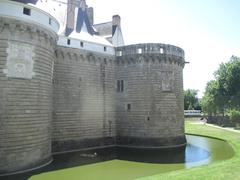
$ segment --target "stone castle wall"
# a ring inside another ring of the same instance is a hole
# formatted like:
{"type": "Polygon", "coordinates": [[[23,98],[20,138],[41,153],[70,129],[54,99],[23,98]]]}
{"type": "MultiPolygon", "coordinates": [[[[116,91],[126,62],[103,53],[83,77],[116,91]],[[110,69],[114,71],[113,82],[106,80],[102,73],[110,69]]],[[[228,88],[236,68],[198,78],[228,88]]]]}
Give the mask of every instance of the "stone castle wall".
{"type": "Polygon", "coordinates": [[[139,45],[134,45],[117,48],[117,77],[118,81],[123,81],[124,86],[122,91],[117,93],[117,144],[126,146],[149,147],[158,147],[182,145],[186,142],[184,133],[183,96],[183,76],[182,71],[184,63],[184,54],[183,50],[175,46],[159,44],[137,44],[139,45]]]}
{"type": "Polygon", "coordinates": [[[57,59],[55,63],[54,74],[54,100],[53,123],[53,151],[56,152],[74,150],[83,148],[103,146],[115,144],[115,138],[116,130],[115,121],[116,103],[115,99],[116,95],[115,84],[116,74],[114,60],[115,62],[115,56],[108,56],[77,49],[70,48],[58,47],[57,52],[57,59]]]}
{"type": "Polygon", "coordinates": [[[51,160],[51,133],[52,111],[52,89],[53,63],[55,58],[54,51],[56,43],[57,35],[50,32],[38,26],[7,18],[0,18],[0,174],[33,168],[45,164],[51,160]]]}
{"type": "MultiPolygon", "coordinates": [[[[140,44],[116,48],[116,56],[69,47],[57,46],[57,30],[51,26],[52,18],[46,15],[45,19],[40,17],[42,24],[27,23],[26,18],[31,22],[31,17],[27,15],[23,21],[0,16],[0,176],[7,173],[17,172],[38,167],[50,162],[52,153],[58,153],[88,148],[93,148],[114,145],[149,148],[156,147],[176,146],[185,144],[183,113],[183,79],[182,71],[184,64],[184,53],[182,49],[175,46],[160,44],[140,44]]],[[[22,14],[22,6],[19,12],[22,14]]]]}

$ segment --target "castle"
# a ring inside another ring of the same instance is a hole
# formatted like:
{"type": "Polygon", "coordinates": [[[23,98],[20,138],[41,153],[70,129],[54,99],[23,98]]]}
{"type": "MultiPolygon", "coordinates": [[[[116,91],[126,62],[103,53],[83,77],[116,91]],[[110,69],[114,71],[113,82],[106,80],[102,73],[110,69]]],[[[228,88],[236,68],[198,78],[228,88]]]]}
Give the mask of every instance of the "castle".
{"type": "Polygon", "coordinates": [[[24,171],[43,166],[51,162],[53,153],[59,153],[89,148],[95,148],[113,146],[121,146],[137,148],[161,148],[183,146],[186,142],[184,131],[183,98],[183,83],[184,51],[178,47],[166,44],[140,44],[124,46],[124,42],[121,30],[120,16],[115,15],[110,23],[93,24],[93,9],[87,6],[85,0],[0,0],[0,175],[24,171]]]}

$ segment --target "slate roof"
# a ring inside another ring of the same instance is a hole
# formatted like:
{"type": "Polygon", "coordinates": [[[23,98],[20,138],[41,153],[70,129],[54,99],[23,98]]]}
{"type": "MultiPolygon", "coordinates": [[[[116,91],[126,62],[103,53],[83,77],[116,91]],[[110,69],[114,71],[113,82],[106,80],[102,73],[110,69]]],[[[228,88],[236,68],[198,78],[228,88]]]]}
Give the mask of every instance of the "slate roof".
{"type": "Polygon", "coordinates": [[[29,3],[36,4],[38,0],[11,0],[14,1],[24,3],[29,3]]]}

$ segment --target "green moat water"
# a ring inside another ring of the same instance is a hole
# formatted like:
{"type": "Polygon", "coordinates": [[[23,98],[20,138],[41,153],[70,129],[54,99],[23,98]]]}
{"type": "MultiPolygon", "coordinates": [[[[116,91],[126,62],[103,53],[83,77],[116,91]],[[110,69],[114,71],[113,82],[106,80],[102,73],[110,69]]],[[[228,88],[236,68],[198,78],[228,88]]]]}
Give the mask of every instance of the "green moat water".
{"type": "Polygon", "coordinates": [[[180,169],[189,168],[231,158],[234,154],[232,147],[226,142],[221,140],[198,136],[187,135],[188,144],[186,148],[182,148],[159,150],[142,150],[119,148],[117,150],[107,149],[98,150],[96,156],[95,151],[80,152],[58,155],[54,156],[54,162],[43,170],[34,173],[38,175],[31,176],[30,180],[79,180],[103,180],[111,180],[134,179],[180,169]],[[49,172],[41,173],[45,171],[51,171],[49,172]],[[62,170],[55,170],[60,169],[62,170]]]}

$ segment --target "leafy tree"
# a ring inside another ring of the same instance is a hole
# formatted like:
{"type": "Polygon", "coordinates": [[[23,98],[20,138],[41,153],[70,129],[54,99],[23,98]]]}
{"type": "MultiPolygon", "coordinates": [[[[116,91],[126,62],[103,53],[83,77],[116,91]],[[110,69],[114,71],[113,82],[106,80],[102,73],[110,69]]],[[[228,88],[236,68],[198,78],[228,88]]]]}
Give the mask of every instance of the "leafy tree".
{"type": "Polygon", "coordinates": [[[226,97],[228,100],[227,104],[225,104],[229,107],[235,107],[239,108],[240,106],[240,58],[236,57],[237,56],[232,56],[229,62],[225,63],[226,64],[221,64],[219,68],[215,73],[216,80],[218,81],[219,85],[219,90],[222,96],[226,97]]]}
{"type": "Polygon", "coordinates": [[[187,110],[196,109],[200,109],[200,107],[197,96],[198,90],[190,89],[186,89],[188,90],[184,91],[184,109],[187,110]]]}
{"type": "Polygon", "coordinates": [[[215,80],[213,80],[209,82],[208,81],[207,86],[204,95],[200,103],[203,111],[206,113],[210,114],[209,115],[215,114],[220,111],[219,110],[223,109],[224,103],[220,102],[223,101],[223,98],[219,92],[218,88],[219,86],[217,81],[215,80]]]}
{"type": "Polygon", "coordinates": [[[229,113],[230,119],[236,123],[237,128],[239,128],[240,122],[240,111],[235,109],[231,109],[229,113]]]}
{"type": "Polygon", "coordinates": [[[239,58],[235,56],[230,57],[230,61],[226,63],[222,63],[219,68],[214,74],[215,78],[216,79],[209,82],[208,82],[201,104],[203,111],[209,114],[213,114],[220,113],[224,114],[227,109],[229,110],[234,109],[239,110],[240,108],[240,58],[239,58]]]}

